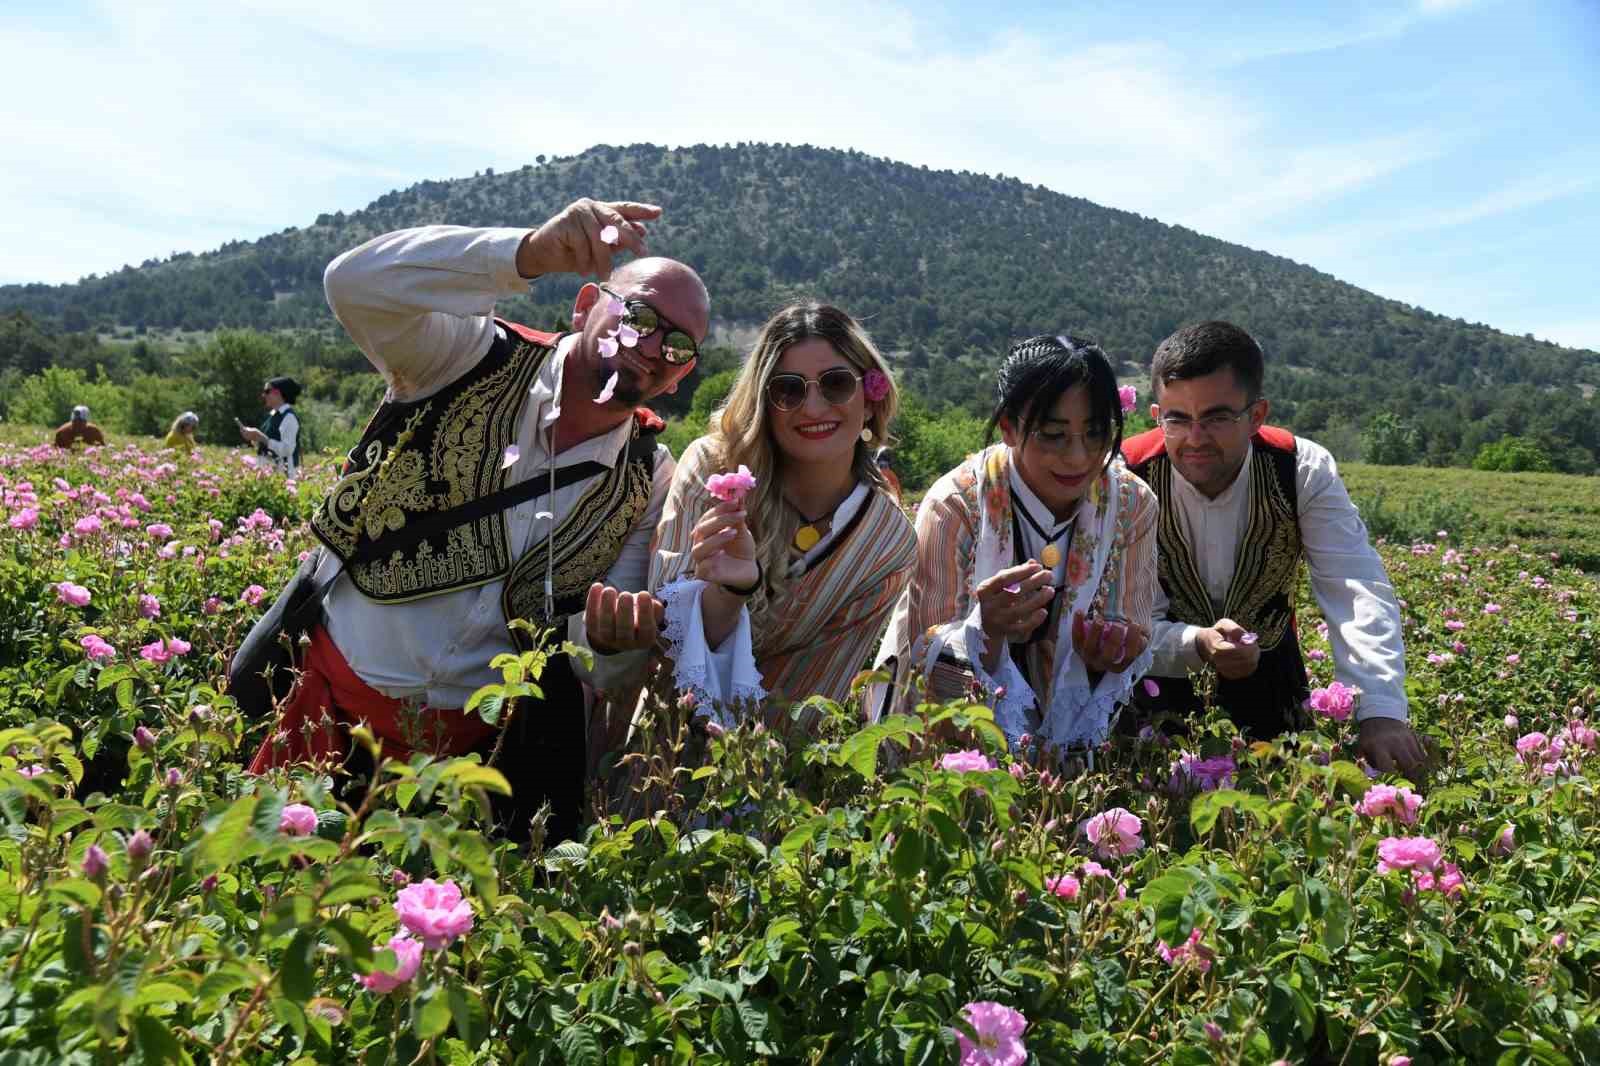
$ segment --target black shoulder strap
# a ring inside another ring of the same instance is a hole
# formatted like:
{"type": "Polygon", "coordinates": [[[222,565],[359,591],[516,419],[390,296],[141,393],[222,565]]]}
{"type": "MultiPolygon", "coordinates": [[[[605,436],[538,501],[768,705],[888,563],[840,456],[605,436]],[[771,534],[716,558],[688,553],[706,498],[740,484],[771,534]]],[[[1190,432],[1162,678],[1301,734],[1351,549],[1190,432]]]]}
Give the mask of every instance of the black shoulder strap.
{"type": "Polygon", "coordinates": [[[555,489],[560,489],[585,478],[605,473],[609,468],[595,460],[558,467],[553,477],[543,472],[516,484],[448,510],[437,512],[378,539],[362,543],[345,562],[347,567],[371,561],[398,550],[403,551],[428,538],[510,508],[543,495],[555,489]]]}

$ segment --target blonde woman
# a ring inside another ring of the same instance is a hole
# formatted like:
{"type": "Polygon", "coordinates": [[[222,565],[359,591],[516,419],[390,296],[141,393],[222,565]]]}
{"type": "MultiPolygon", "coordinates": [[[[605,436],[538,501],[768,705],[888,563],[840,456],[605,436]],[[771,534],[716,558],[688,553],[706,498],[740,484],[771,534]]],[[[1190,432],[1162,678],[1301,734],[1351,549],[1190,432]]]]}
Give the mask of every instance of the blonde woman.
{"type": "Polygon", "coordinates": [[[960,698],[979,686],[993,693],[996,722],[1015,746],[1026,733],[1052,749],[1094,746],[1106,739],[1112,720],[1152,661],[1149,642],[1156,577],[1154,528],[1159,508],[1151,490],[1127,470],[1119,455],[1124,402],[1107,358],[1098,345],[1069,336],[1038,336],[1014,344],[1001,368],[989,433],[998,428],[1004,440],[969,458],[930,487],[917,512],[918,559],[915,574],[890,623],[879,666],[895,672],[900,697],[914,703],[920,677],[931,699],[960,698]]]}
{"type": "Polygon", "coordinates": [[[876,645],[885,619],[906,586],[916,554],[916,536],[874,462],[896,411],[896,389],[884,360],[860,326],[844,312],[828,305],[800,304],[785,308],[766,323],[725,404],[711,419],[711,432],[689,445],[674,474],[653,552],[649,585],[665,604],[665,636],[675,688],[698,697],[700,711],[730,726],[745,709],[772,697],[795,703],[813,694],[841,701],[876,645]]]}
{"type": "Polygon", "coordinates": [[[196,447],[196,433],[198,426],[198,415],[192,411],[185,411],[177,417],[171,425],[164,441],[164,447],[191,453],[196,447]]]}

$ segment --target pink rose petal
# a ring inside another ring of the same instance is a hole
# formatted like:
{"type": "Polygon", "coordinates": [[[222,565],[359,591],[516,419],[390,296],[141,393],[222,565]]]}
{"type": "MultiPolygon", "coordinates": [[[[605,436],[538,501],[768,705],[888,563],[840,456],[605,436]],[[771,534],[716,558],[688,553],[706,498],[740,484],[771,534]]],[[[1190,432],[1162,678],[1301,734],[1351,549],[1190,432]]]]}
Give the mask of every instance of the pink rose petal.
{"type": "Polygon", "coordinates": [[[620,235],[617,227],[613,225],[608,225],[603,227],[600,233],[600,240],[605,244],[614,246],[618,244],[620,235]]]}
{"type": "Polygon", "coordinates": [[[520,449],[518,445],[513,444],[506,447],[504,451],[501,466],[502,469],[508,469],[517,463],[520,458],[520,449]]]}
{"type": "Polygon", "coordinates": [[[596,397],[594,401],[597,404],[603,404],[608,402],[612,399],[618,379],[618,373],[613,373],[610,377],[601,391],[596,397]]]}

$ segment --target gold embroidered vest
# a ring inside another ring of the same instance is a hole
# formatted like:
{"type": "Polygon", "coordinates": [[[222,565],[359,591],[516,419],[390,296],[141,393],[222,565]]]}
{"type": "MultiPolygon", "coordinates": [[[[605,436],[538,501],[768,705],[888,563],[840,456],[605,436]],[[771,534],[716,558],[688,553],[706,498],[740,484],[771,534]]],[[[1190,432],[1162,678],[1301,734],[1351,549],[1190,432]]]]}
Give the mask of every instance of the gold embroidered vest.
{"type": "MultiPolygon", "coordinates": [[[[1225,617],[1256,633],[1261,657],[1255,675],[1239,681],[1219,679],[1216,697],[1245,732],[1266,737],[1292,725],[1307,694],[1303,661],[1294,624],[1294,604],[1303,547],[1298,524],[1295,445],[1292,435],[1274,427],[1265,427],[1252,438],[1252,458],[1240,476],[1249,478],[1249,513],[1237,547],[1228,593],[1220,613],[1214,607],[1199,572],[1177,508],[1162,505],[1157,527],[1158,579],[1169,603],[1166,620],[1205,627],[1225,617]]],[[[1161,501],[1170,501],[1175,472],[1158,428],[1125,441],[1123,452],[1133,472],[1145,480],[1161,501]]],[[[1186,679],[1162,679],[1160,705],[1175,710],[1189,710],[1197,703],[1186,679]]]]}
{"type": "Polygon", "coordinates": [[[311,518],[312,532],[341,559],[358,591],[377,602],[404,603],[504,580],[502,604],[507,619],[526,618],[541,626],[552,624],[582,605],[588,587],[613,565],[630,530],[648,506],[653,476],[655,437],[662,422],[644,408],[636,411],[626,455],[593,481],[575,506],[558,518],[551,533],[514,559],[505,508],[450,523],[450,513],[508,488],[503,456],[524,420],[530,388],[545,360],[553,356],[559,337],[497,319],[502,331],[485,355],[465,376],[424,400],[382,404],[347,459],[339,480],[311,518]],[[544,586],[547,561],[552,562],[553,611],[547,611],[544,586]]]}

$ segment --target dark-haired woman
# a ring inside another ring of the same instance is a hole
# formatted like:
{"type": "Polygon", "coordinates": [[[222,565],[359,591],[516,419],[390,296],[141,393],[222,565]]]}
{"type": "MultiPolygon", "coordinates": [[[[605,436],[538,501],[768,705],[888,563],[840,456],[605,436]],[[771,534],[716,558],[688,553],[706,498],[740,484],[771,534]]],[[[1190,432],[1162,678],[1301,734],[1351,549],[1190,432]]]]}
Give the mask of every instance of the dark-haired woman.
{"type": "Polygon", "coordinates": [[[771,695],[794,702],[816,694],[841,702],[877,644],[885,620],[907,584],[916,550],[915,536],[875,461],[877,446],[886,442],[898,397],[886,363],[862,328],[847,313],[828,305],[796,303],[767,321],[725,404],[711,418],[711,433],[691,443],[678,464],[658,528],[650,572],[650,587],[666,604],[664,633],[676,688],[695,694],[704,713],[732,725],[742,709],[771,695]],[[753,476],[754,486],[727,493],[716,479],[742,470],[753,476]]]}
{"type": "Polygon", "coordinates": [[[899,697],[915,700],[913,679],[925,678],[924,698],[942,700],[964,696],[980,685],[994,696],[996,721],[1014,745],[1028,733],[1048,747],[1088,747],[1104,741],[1114,716],[1150,663],[1148,640],[1156,580],[1154,531],[1158,504],[1147,486],[1127,471],[1118,455],[1123,411],[1114,374],[1100,347],[1072,336],[1039,336],[1015,344],[1001,368],[988,437],[998,429],[1003,442],[993,444],[938,480],[922,500],[917,516],[918,559],[914,576],[892,615],[879,664],[894,671],[899,697]]]}

